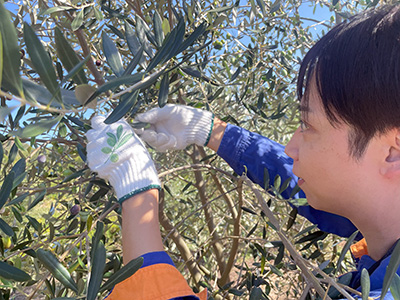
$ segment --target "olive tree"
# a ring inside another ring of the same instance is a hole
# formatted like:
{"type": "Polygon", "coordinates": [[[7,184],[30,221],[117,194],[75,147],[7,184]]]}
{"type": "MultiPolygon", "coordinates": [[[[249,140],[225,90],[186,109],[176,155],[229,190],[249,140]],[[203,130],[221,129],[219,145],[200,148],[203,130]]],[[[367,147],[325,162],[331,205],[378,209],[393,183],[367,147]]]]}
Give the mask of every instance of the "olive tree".
{"type": "MultiPolygon", "coordinates": [[[[343,1],[254,0],[246,1],[146,1],[142,0],[106,1],[53,0],[49,1],[9,1],[0,5],[0,117],[2,121],[0,140],[1,183],[0,196],[0,299],[29,298],[94,299],[105,296],[114,285],[133,274],[143,264],[139,258],[123,266],[120,239],[120,209],[111,186],[91,172],[86,165],[85,132],[90,129],[90,119],[95,114],[106,114],[109,125],[125,117],[135,129],[148,125],[133,121],[136,114],[167,103],[177,103],[213,111],[220,118],[285,143],[297,126],[296,72],[302,57],[318,38],[336,23],[363,9],[377,5],[378,1],[363,0],[343,1]],[[301,14],[305,10],[325,11],[329,16],[326,20],[301,14]]],[[[160,221],[166,249],[195,291],[207,286],[212,298],[261,299],[313,297],[317,295],[326,298],[349,294],[335,279],[354,263],[347,254],[352,238],[339,248],[340,239],[322,232],[297,215],[296,211],[279,195],[289,184],[276,177],[274,187],[256,188],[243,174],[236,174],[214,153],[201,147],[191,146],[182,151],[159,153],[149,149],[156,163],[163,185],[160,202],[160,221]]],[[[347,285],[344,275],[339,281],[347,285]]]]}

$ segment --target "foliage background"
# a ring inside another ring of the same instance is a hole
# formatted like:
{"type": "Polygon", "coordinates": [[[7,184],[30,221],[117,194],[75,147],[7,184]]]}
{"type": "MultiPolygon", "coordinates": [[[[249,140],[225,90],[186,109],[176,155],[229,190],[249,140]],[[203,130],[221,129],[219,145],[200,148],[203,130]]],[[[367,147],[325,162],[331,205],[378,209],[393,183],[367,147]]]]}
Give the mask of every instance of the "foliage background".
{"type": "MultiPolygon", "coordinates": [[[[141,0],[111,1],[40,1],[8,1],[0,8],[1,56],[1,123],[0,257],[0,299],[104,298],[113,284],[106,280],[121,280],[137,269],[141,262],[137,261],[122,269],[119,209],[110,186],[90,172],[85,164],[85,133],[90,127],[90,119],[96,113],[111,113],[109,123],[124,117],[132,120],[136,114],[166,103],[178,103],[211,110],[220,118],[271,138],[284,144],[297,126],[296,72],[302,57],[318,38],[335,24],[364,9],[377,5],[379,1],[301,1],[297,0],[205,1],[145,1],[141,0]],[[306,11],[318,12],[311,17],[302,15],[306,11]],[[322,20],[319,14],[322,10],[328,17],[322,20]]],[[[349,297],[335,282],[336,276],[354,267],[351,258],[346,254],[350,242],[323,233],[302,218],[279,195],[287,185],[277,178],[269,193],[257,191],[210,150],[191,146],[182,151],[159,153],[151,150],[164,185],[161,200],[160,220],[166,249],[194,290],[208,287],[212,299],[316,299],[329,291],[329,297],[339,296],[336,288],[349,297]]],[[[340,277],[345,286],[347,277],[340,277]]]]}

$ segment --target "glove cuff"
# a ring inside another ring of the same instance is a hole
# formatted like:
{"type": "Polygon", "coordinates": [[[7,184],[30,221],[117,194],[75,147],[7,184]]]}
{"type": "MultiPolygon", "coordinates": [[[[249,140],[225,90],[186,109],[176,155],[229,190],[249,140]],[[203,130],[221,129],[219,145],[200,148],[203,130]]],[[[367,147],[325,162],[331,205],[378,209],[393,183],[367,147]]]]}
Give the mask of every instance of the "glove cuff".
{"type": "Polygon", "coordinates": [[[109,176],[109,180],[115,191],[120,203],[136,194],[154,188],[162,189],[159,178],[153,162],[150,159],[147,164],[143,166],[143,162],[137,162],[131,159],[126,161],[122,164],[113,168],[109,176]]]}
{"type": "Polygon", "coordinates": [[[214,114],[209,111],[202,111],[200,112],[196,112],[193,117],[190,121],[194,126],[188,130],[186,139],[187,139],[188,144],[194,143],[200,146],[206,146],[210,138],[213,127],[214,119],[214,114]]]}
{"type": "Polygon", "coordinates": [[[119,202],[121,206],[123,202],[128,199],[138,194],[151,189],[155,189],[155,188],[159,190],[159,191],[161,190],[161,186],[157,184],[153,184],[155,185],[150,185],[139,189],[131,192],[118,199],[118,203],[119,202]]]}

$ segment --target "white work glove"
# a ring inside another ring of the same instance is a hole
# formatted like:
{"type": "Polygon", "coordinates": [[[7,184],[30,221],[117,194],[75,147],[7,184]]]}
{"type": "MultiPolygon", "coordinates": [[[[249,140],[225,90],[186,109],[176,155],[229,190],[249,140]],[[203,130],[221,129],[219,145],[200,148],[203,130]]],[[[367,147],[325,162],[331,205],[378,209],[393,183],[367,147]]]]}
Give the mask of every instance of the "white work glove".
{"type": "Polygon", "coordinates": [[[98,173],[99,177],[107,180],[112,184],[120,203],[134,195],[153,188],[161,188],[160,183],[156,169],[150,155],[142,142],[135,133],[132,128],[125,120],[121,120],[110,125],[104,123],[105,117],[101,116],[95,116],[92,120],[92,128],[86,134],[88,140],[87,149],[87,158],[88,164],[91,170],[98,173]]]}
{"type": "Polygon", "coordinates": [[[162,108],[155,108],[145,113],[138,115],[135,120],[146,123],[150,123],[151,127],[137,131],[141,138],[158,151],[175,150],[181,150],[192,144],[196,144],[200,146],[206,146],[210,138],[214,120],[214,116],[211,112],[182,105],[167,104],[162,108]]]}

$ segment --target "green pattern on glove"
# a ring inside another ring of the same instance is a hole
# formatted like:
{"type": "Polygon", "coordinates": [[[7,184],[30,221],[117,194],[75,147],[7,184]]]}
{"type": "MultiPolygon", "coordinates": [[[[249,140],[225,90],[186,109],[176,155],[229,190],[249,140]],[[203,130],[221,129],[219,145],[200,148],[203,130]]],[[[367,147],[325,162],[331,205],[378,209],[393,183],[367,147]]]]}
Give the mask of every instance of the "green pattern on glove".
{"type": "Polygon", "coordinates": [[[107,142],[107,144],[111,147],[104,147],[100,150],[105,154],[111,154],[105,163],[109,160],[114,163],[118,162],[119,159],[118,154],[114,153],[117,149],[121,147],[129,141],[133,136],[133,134],[128,132],[129,133],[123,131],[123,126],[121,125],[117,127],[116,135],[110,131],[106,133],[108,137],[107,142]]]}

